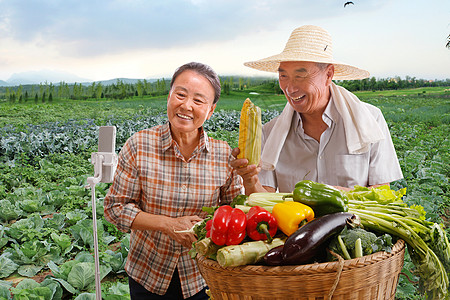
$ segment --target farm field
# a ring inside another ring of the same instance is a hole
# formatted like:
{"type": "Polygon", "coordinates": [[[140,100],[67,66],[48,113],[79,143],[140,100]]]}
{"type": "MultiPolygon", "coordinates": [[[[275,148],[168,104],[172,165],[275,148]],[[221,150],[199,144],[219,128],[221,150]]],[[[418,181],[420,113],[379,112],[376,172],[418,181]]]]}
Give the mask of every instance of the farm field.
{"type": "MultiPolygon", "coordinates": [[[[5,296],[9,292],[22,297],[44,293],[53,297],[44,299],[91,299],[94,287],[92,217],[90,190],[85,188],[87,176],[93,176],[93,167],[90,162],[91,153],[97,151],[98,126],[114,124],[117,128],[116,152],[120,151],[121,147],[134,132],[165,122],[166,97],[136,97],[123,100],[56,100],[51,103],[0,103],[0,299],[10,299],[5,296]]],[[[434,89],[406,90],[366,92],[355,93],[363,100],[380,108],[387,120],[405,178],[391,185],[394,189],[407,188],[405,202],[423,206],[430,221],[445,224],[448,237],[450,233],[449,163],[450,99],[444,88],[434,89]]],[[[102,291],[104,299],[127,299],[127,280],[123,268],[127,252],[128,236],[119,232],[103,218],[102,200],[106,193],[109,184],[100,184],[96,187],[99,236],[103,280],[102,291]]],[[[204,125],[210,136],[227,141],[231,147],[237,147],[240,110],[243,102],[248,97],[263,110],[262,118],[265,123],[280,113],[285,104],[284,96],[248,91],[231,91],[229,95],[223,95],[211,119],[204,125]]],[[[396,299],[423,299],[417,286],[401,275],[396,299]]],[[[403,271],[413,280],[418,280],[412,273],[413,264],[407,255],[403,271]]]]}

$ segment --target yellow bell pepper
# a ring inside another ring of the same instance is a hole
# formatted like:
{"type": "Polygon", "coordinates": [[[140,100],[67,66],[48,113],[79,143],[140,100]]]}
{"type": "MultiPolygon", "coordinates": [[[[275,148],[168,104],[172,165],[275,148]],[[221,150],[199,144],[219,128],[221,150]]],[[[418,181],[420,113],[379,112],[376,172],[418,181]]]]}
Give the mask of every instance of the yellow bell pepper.
{"type": "Polygon", "coordinates": [[[273,207],[272,214],[276,219],[278,224],[279,229],[288,236],[292,235],[299,227],[304,220],[308,222],[314,219],[314,212],[312,208],[304,204],[298,202],[290,201],[286,201],[281,203],[278,203],[273,207]]]}

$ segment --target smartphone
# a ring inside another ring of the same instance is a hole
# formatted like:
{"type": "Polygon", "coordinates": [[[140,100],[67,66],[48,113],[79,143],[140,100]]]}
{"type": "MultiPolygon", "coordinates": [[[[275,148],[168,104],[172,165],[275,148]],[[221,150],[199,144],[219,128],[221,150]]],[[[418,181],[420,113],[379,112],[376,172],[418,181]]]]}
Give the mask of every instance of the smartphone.
{"type": "Polygon", "coordinates": [[[98,150],[99,154],[103,155],[105,159],[102,166],[102,177],[101,182],[108,183],[112,182],[117,163],[117,156],[115,152],[116,134],[116,126],[101,126],[99,129],[98,150]]]}

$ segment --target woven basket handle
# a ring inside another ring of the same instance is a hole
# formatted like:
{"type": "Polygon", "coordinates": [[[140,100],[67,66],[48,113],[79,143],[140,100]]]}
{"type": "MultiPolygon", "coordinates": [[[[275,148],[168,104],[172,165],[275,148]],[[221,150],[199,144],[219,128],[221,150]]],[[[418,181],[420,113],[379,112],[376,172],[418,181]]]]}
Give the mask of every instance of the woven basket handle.
{"type": "Polygon", "coordinates": [[[328,250],[332,255],[338,259],[339,263],[335,281],[328,294],[327,300],[331,300],[335,290],[339,282],[343,269],[345,260],[338,254],[330,250],[328,250]]]}

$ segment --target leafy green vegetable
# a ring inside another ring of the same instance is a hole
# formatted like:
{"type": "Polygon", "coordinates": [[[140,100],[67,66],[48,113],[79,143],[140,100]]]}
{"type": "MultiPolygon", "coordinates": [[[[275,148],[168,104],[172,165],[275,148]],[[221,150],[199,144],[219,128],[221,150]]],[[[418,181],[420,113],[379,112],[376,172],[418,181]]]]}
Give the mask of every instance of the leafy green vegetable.
{"type": "Polygon", "coordinates": [[[129,285],[120,282],[116,282],[116,283],[112,285],[106,293],[102,293],[102,298],[103,296],[105,300],[127,300],[130,298],[130,294],[129,285]]]}
{"type": "Polygon", "coordinates": [[[11,300],[11,294],[10,289],[12,285],[12,282],[6,281],[1,281],[0,279],[0,300],[11,300]]]}
{"type": "Polygon", "coordinates": [[[219,207],[202,207],[202,210],[208,213],[207,217],[205,217],[203,221],[197,224],[193,227],[193,231],[197,238],[197,240],[200,240],[206,237],[206,233],[207,233],[206,229],[205,229],[207,221],[209,221],[213,217],[215,210],[219,207]]]}
{"type": "Polygon", "coordinates": [[[230,205],[230,206],[234,208],[237,205],[244,205],[249,196],[242,194],[240,195],[236,195],[238,196],[234,197],[230,205]]]}
{"type": "Polygon", "coordinates": [[[4,254],[0,256],[0,278],[4,278],[7,277],[13,273],[18,269],[19,265],[17,264],[7,256],[4,254]]]}
{"type": "MultiPolygon", "coordinates": [[[[78,264],[74,265],[72,269],[68,275],[67,281],[74,287],[79,290],[89,290],[95,287],[95,267],[94,263],[81,262],[78,264]]],[[[100,280],[104,278],[111,270],[111,267],[102,265],[100,265],[100,280]]]]}
{"type": "Polygon", "coordinates": [[[44,221],[40,216],[36,214],[32,214],[25,219],[21,219],[11,225],[7,233],[10,237],[18,241],[23,242],[39,239],[42,240],[49,232],[48,228],[44,228],[44,221]]]}
{"type": "Polygon", "coordinates": [[[45,286],[41,286],[40,284],[35,281],[31,279],[23,279],[15,288],[11,288],[11,291],[14,296],[14,299],[24,300],[35,299],[48,299],[52,300],[53,292],[49,287],[45,286]]]}
{"type": "Polygon", "coordinates": [[[55,230],[59,232],[60,231],[62,231],[66,224],[65,223],[65,217],[63,214],[59,213],[54,213],[51,218],[46,218],[44,219],[45,225],[43,225],[47,228],[50,228],[55,230]]]}
{"type": "Polygon", "coordinates": [[[22,265],[31,264],[38,266],[42,266],[46,265],[50,261],[55,261],[60,262],[62,259],[60,255],[60,251],[59,247],[53,244],[49,243],[45,241],[35,241],[26,242],[21,245],[14,244],[12,248],[5,250],[5,253],[10,253],[13,260],[18,263],[22,265]]]}
{"type": "Polygon", "coordinates": [[[103,254],[101,258],[104,265],[110,265],[114,273],[120,273],[125,272],[124,267],[126,262],[127,256],[125,256],[119,251],[115,252],[111,250],[107,249],[103,254]]]}
{"type": "Polygon", "coordinates": [[[82,293],[78,295],[74,300],[95,300],[96,298],[96,294],[94,293],[82,293]]]}
{"type": "MultiPolygon", "coordinates": [[[[47,264],[52,272],[54,277],[53,279],[57,281],[68,291],[73,294],[79,293],[81,291],[87,291],[93,289],[95,286],[95,267],[92,256],[88,252],[87,255],[80,255],[73,260],[67,261],[60,265],[59,267],[52,261],[47,264]]],[[[109,266],[100,265],[100,279],[102,279],[111,272],[112,268],[109,266]]]]}
{"type": "Polygon", "coordinates": [[[63,254],[67,254],[73,247],[72,242],[72,238],[68,235],[63,233],[61,234],[51,233],[51,237],[54,242],[60,247],[63,254]]]}
{"type": "Polygon", "coordinates": [[[72,269],[68,275],[67,281],[73,286],[79,290],[88,290],[92,285],[95,281],[95,268],[94,264],[85,262],[81,262],[78,264],[74,265],[72,269]]]}
{"type": "Polygon", "coordinates": [[[57,300],[62,299],[63,294],[63,290],[60,284],[52,279],[47,277],[46,279],[39,284],[43,287],[48,287],[52,292],[52,297],[51,299],[57,300]]]}
{"type": "Polygon", "coordinates": [[[33,277],[43,269],[43,266],[29,265],[21,265],[18,269],[17,271],[19,275],[27,277],[33,277]]]}
{"type": "Polygon", "coordinates": [[[80,221],[88,218],[88,215],[84,211],[80,209],[76,209],[76,210],[66,213],[66,217],[68,221],[67,221],[69,225],[73,225],[80,221]]]}
{"type": "Polygon", "coordinates": [[[349,229],[346,227],[338,235],[331,239],[328,246],[329,249],[347,259],[352,258],[359,257],[372,254],[372,253],[380,251],[391,251],[392,243],[392,237],[388,234],[384,234],[379,237],[374,233],[358,227],[349,229]],[[360,240],[359,245],[357,248],[357,240],[360,240]],[[343,244],[341,244],[338,238],[342,240],[343,244]],[[357,255],[356,252],[357,252],[363,255],[357,255]],[[346,250],[349,254],[345,253],[346,250]]]}
{"type": "MultiPolygon", "coordinates": [[[[94,245],[93,228],[92,219],[86,219],[77,222],[76,224],[70,227],[71,232],[74,237],[81,245],[86,246],[92,249],[94,245]]],[[[104,230],[102,220],[97,220],[97,235],[99,239],[99,242],[103,242],[107,245],[112,242],[116,238],[113,236],[109,236],[104,230]]]]}
{"type": "Polygon", "coordinates": [[[405,190],[397,191],[390,190],[388,186],[370,189],[362,187],[358,187],[354,190],[347,193],[350,199],[349,204],[349,211],[360,216],[363,226],[370,230],[392,234],[404,240],[407,244],[410,251],[410,256],[416,268],[415,272],[419,277],[419,287],[424,292],[432,299],[440,299],[448,297],[449,279],[449,270],[444,266],[448,266],[450,262],[450,244],[442,226],[438,224],[425,220],[424,211],[417,206],[409,207],[401,198],[406,191],[405,190]]]}
{"type": "Polygon", "coordinates": [[[8,221],[17,219],[22,213],[22,210],[17,207],[16,205],[12,204],[9,200],[5,199],[1,200],[0,201],[0,211],[2,212],[0,215],[0,219],[5,222],[9,222],[8,221]]]}

